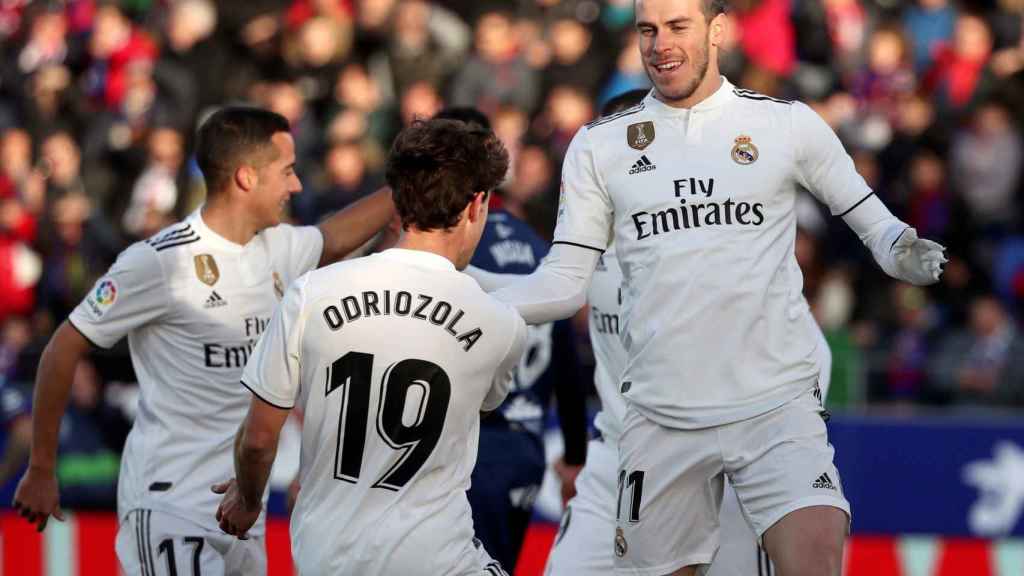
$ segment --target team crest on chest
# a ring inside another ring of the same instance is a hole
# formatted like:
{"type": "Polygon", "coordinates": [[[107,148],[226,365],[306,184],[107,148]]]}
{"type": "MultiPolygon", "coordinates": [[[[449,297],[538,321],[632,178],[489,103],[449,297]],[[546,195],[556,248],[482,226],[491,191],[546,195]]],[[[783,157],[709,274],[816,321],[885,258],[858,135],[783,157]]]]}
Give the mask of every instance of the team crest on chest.
{"type": "Polygon", "coordinates": [[[209,286],[213,286],[219,279],[220,275],[218,267],[212,255],[208,254],[199,254],[194,257],[195,270],[198,279],[209,286]]]}
{"type": "Polygon", "coordinates": [[[630,147],[639,150],[643,150],[651,144],[655,138],[655,127],[653,121],[646,121],[632,124],[627,127],[627,142],[630,147]]]}
{"type": "Polygon", "coordinates": [[[285,288],[284,284],[279,274],[275,271],[273,271],[272,274],[274,290],[276,295],[279,300],[283,299],[285,288]]]}
{"type": "Polygon", "coordinates": [[[731,151],[731,157],[737,163],[743,165],[748,165],[756,162],[759,156],[758,148],[753,144],[750,137],[746,135],[741,135],[734,139],[734,146],[731,151]]]}

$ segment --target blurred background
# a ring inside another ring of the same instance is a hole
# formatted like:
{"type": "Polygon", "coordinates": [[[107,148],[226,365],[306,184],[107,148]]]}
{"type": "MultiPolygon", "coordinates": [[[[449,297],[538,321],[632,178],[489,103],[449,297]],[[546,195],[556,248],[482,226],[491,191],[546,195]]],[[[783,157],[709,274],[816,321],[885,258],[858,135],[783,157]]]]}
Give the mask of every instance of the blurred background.
{"type": "MultiPolygon", "coordinates": [[[[489,115],[514,160],[503,190],[505,206],[551,238],[562,157],[572,136],[612,95],[648,85],[638,54],[631,0],[119,0],[0,0],[0,412],[4,424],[0,503],[6,507],[27,454],[31,388],[40,353],[51,333],[125,247],[184,216],[202,202],[205,189],[191,152],[198,123],[219,104],[246,102],[273,109],[291,120],[304,192],[292,199],[291,220],[308,225],[382,186],[384,157],[398,129],[447,105],[474,105],[489,115]]],[[[807,195],[799,205],[797,256],[805,276],[805,292],[835,356],[828,402],[838,462],[855,513],[846,573],[872,575],[1024,575],[1024,336],[1020,332],[1024,284],[1024,204],[1021,173],[1024,154],[1024,0],[733,0],[723,73],[738,86],[812,105],[840,135],[862,175],[897,216],[948,247],[949,264],[940,284],[923,289],[890,281],[853,234],[807,195]]],[[[50,527],[41,539],[9,514],[0,517],[4,574],[113,574],[114,498],[119,456],[138,394],[125,342],[110,351],[98,351],[76,375],[69,412],[62,425],[60,471],[64,507],[80,511],[70,523],[50,527]]],[[[558,513],[557,499],[543,498],[517,575],[539,574],[558,513]]],[[[272,573],[287,574],[287,528],[284,519],[271,523],[272,573]]],[[[577,337],[581,357],[592,363],[582,314],[577,337]]]]}

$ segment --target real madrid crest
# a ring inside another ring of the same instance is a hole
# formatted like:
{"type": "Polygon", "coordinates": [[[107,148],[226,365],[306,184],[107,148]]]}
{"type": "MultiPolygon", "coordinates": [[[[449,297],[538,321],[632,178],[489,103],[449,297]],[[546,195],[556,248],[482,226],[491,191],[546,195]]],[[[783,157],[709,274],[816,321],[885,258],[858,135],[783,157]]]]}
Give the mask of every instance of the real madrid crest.
{"type": "Polygon", "coordinates": [[[213,286],[219,279],[219,270],[215,260],[210,254],[199,254],[194,257],[194,262],[196,274],[198,279],[209,286],[213,286]]]}
{"type": "Polygon", "coordinates": [[[651,144],[655,138],[655,127],[653,121],[646,121],[632,124],[627,127],[627,142],[629,146],[637,150],[643,150],[651,144]]]}
{"type": "Polygon", "coordinates": [[[759,154],[757,147],[753,144],[750,137],[746,135],[741,135],[734,139],[734,146],[731,151],[731,157],[737,163],[743,165],[748,165],[757,161],[759,154]]]}
{"type": "Polygon", "coordinates": [[[628,545],[622,529],[617,527],[616,530],[615,541],[614,543],[616,556],[621,558],[625,556],[628,550],[628,545]]]}
{"type": "Polygon", "coordinates": [[[279,300],[283,299],[285,288],[284,284],[279,274],[275,271],[272,272],[273,284],[274,290],[276,295],[279,300]]]}

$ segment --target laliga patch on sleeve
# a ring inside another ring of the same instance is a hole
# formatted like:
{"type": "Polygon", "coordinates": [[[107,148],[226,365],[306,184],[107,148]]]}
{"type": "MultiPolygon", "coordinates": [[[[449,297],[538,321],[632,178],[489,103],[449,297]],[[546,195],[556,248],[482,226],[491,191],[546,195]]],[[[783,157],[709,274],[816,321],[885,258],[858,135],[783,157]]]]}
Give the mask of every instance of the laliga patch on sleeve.
{"type": "Polygon", "coordinates": [[[113,306],[117,299],[119,289],[116,281],[111,278],[102,278],[97,283],[93,291],[88,294],[85,300],[86,306],[95,318],[99,319],[113,306]]]}

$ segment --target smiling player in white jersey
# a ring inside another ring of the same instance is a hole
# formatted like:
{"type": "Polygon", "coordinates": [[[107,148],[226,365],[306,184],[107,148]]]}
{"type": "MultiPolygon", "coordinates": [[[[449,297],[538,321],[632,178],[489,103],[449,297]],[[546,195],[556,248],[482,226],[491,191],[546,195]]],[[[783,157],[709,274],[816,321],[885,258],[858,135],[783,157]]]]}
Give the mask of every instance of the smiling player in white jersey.
{"type": "Polygon", "coordinates": [[[251,397],[238,382],[246,362],[290,281],[319,264],[336,260],[368,240],[388,219],[394,210],[388,193],[381,193],[330,218],[318,227],[294,227],[280,223],[286,201],[303,188],[294,172],[294,146],[286,118],[266,110],[233,107],[216,112],[200,128],[196,155],[209,189],[205,205],[185,219],[145,241],[130,246],[53,336],[41,359],[33,410],[34,430],[31,463],[15,494],[15,507],[42,530],[51,514],[62,520],[54,471],[59,420],[65,406],[75,366],[92,345],[107,349],[127,335],[140,388],[139,409],[123,453],[118,488],[117,555],[126,574],[175,574],[178,569],[206,574],[264,574],[266,561],[260,524],[250,541],[240,543],[219,531],[214,515],[219,498],[209,488],[231,474],[231,443],[251,397]]]}
{"type": "Polygon", "coordinates": [[[945,259],[941,245],[918,238],[915,230],[893,216],[859,176],[834,132],[809,107],[737,89],[718,73],[717,59],[726,24],[723,0],[637,0],[636,20],[641,56],[655,89],[639,106],[589,124],[577,133],[564,160],[561,198],[552,251],[538,271],[494,294],[517,308],[529,322],[548,322],[574,313],[582,304],[598,257],[614,238],[624,278],[621,337],[628,359],[618,387],[627,401],[618,461],[622,498],[614,541],[617,572],[647,576],[692,575],[712,560],[718,548],[718,517],[725,475],[729,476],[747,518],[782,576],[838,576],[849,516],[816,392],[815,333],[802,296],[802,277],[794,255],[796,194],[806,188],[856,232],[890,276],[919,285],[937,282],[945,259]]]}
{"type": "MultiPolygon", "coordinates": [[[[593,421],[599,435],[589,443],[586,463],[576,482],[576,495],[566,506],[556,540],[547,561],[545,576],[597,576],[614,572],[614,550],[606,544],[615,531],[617,450],[626,405],[618,389],[619,376],[626,365],[627,356],[619,338],[622,273],[613,247],[609,247],[598,261],[587,296],[589,311],[588,331],[595,359],[594,382],[602,407],[593,421]]],[[[770,562],[743,516],[730,483],[726,482],[719,519],[721,527],[720,548],[708,570],[708,576],[767,576],[770,572],[770,562]]],[[[827,396],[832,359],[828,345],[819,329],[816,356],[819,367],[819,385],[823,399],[827,396]]],[[[612,98],[602,108],[603,117],[639,104],[650,90],[637,88],[612,98]]]]}
{"type": "Polygon", "coordinates": [[[506,574],[474,538],[473,520],[466,494],[476,457],[481,411],[494,411],[508,394],[512,370],[518,363],[526,342],[526,324],[514,310],[485,294],[470,277],[458,271],[468,264],[486,223],[488,193],[502,181],[508,166],[508,154],[493,133],[456,120],[436,119],[415,123],[398,135],[390,153],[386,174],[404,230],[396,248],[315,271],[301,277],[288,291],[242,378],[254,395],[236,443],[236,480],[217,488],[228,490],[217,512],[223,530],[243,537],[260,512],[260,501],[276,451],[278,433],[291,408],[302,407],[304,418],[299,494],[290,523],[294,555],[300,575],[408,575],[497,576],[506,574]]]}

